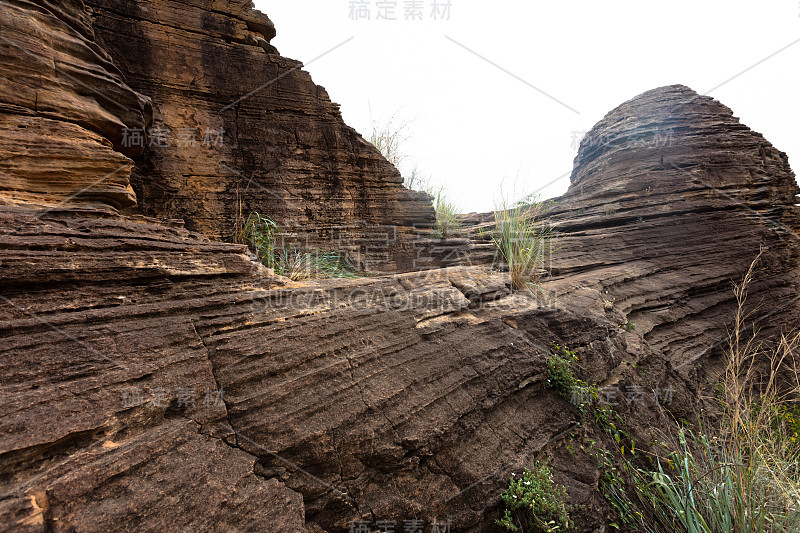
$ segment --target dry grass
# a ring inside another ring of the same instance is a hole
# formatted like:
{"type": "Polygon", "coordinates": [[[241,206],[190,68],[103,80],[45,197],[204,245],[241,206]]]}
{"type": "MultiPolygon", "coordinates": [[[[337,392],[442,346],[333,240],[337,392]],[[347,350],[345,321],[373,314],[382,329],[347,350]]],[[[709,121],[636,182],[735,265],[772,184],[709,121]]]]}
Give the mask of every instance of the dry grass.
{"type": "Polygon", "coordinates": [[[460,233],[463,228],[462,220],[456,205],[447,198],[443,188],[436,190],[428,189],[427,193],[434,197],[434,206],[436,217],[436,223],[434,231],[434,235],[442,238],[447,238],[452,237],[460,233]]]}
{"type": "Polygon", "coordinates": [[[747,293],[759,255],[735,290],[738,306],[730,336],[727,364],[720,386],[721,415],[716,425],[701,419],[697,430],[681,429],[666,455],[655,458],[656,471],[646,471],[639,468],[629,459],[623,460],[624,484],[609,488],[610,498],[620,511],[627,511],[628,526],[640,531],[663,533],[676,531],[713,533],[800,532],[800,450],[797,433],[800,428],[795,414],[800,396],[800,382],[797,371],[797,357],[800,353],[800,333],[785,334],[770,346],[760,343],[756,330],[749,330],[746,324],[750,317],[745,311],[747,293]]]}
{"type": "Polygon", "coordinates": [[[398,168],[407,157],[402,150],[402,146],[407,139],[405,132],[408,126],[405,122],[398,124],[394,115],[385,125],[381,125],[373,120],[372,131],[368,139],[368,141],[374,145],[384,157],[388,161],[398,168]]]}
{"type": "Polygon", "coordinates": [[[546,271],[545,265],[551,251],[551,246],[555,233],[554,229],[541,221],[547,204],[530,197],[522,201],[511,204],[506,198],[495,208],[495,228],[492,234],[492,239],[509,270],[513,289],[523,289],[535,285],[546,271]]]}

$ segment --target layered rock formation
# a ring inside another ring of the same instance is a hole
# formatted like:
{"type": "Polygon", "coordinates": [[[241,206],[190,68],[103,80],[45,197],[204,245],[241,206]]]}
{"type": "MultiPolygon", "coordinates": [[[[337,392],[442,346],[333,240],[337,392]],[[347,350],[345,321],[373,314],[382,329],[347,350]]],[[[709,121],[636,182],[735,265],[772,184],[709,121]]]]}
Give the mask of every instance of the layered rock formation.
{"type": "Polygon", "coordinates": [[[293,243],[304,248],[344,249],[351,253],[353,260],[369,270],[414,269],[413,228],[431,226],[434,215],[427,195],[403,189],[401,176],[374,148],[343,122],[338,106],[331,102],[324,88],[314,84],[300,62],[281,57],[269,43],[276,31],[267,16],[251,9],[248,1],[221,2],[214,0],[155,0],[151,1],[87,0],[98,35],[133,88],[153,98],[154,116],[143,156],[138,158],[132,179],[144,215],[184,219],[188,227],[212,238],[231,239],[236,218],[256,210],[276,220],[293,243]]]}
{"type": "Polygon", "coordinates": [[[219,239],[231,240],[236,223],[254,210],[271,217],[281,226],[290,245],[307,249],[336,249],[348,252],[355,263],[367,270],[411,270],[421,265],[413,231],[433,225],[433,210],[428,196],[403,188],[399,172],[345,122],[323,88],[314,84],[299,62],[284,58],[268,43],[276,33],[270,20],[245,2],[159,0],[154,2],[95,1],[62,3],[21,1],[2,4],[3,106],[2,130],[11,133],[0,140],[5,157],[0,163],[3,198],[49,205],[63,202],[124,209],[139,204],[135,212],[164,219],[182,218],[189,228],[219,239]]]}
{"type": "Polygon", "coordinates": [[[764,137],[741,124],[728,107],[679,84],[647,92],[611,111],[582,141],[567,194],[558,200],[550,215],[563,234],[552,266],[558,284],[589,286],[599,294],[636,327],[637,334],[680,369],[689,372],[694,364],[719,354],[720,341],[726,339],[726,327],[736,308],[731,284],[740,280],[755,257],[763,250],[749,304],[754,311],[753,321],[766,337],[784,327],[800,324],[799,286],[800,222],[797,182],[786,155],[773,147],[764,137]]]}
{"type": "Polygon", "coordinates": [[[244,2],[92,1],[89,15],[80,2],[3,2],[2,52],[21,73],[2,67],[3,96],[0,144],[0,398],[0,529],[19,531],[174,530],[344,532],[355,522],[422,520],[427,528],[448,520],[453,531],[495,531],[502,490],[510,475],[546,456],[554,457],[555,479],[569,490],[581,531],[602,531],[608,510],[597,490],[597,462],[578,446],[593,435],[574,406],[545,387],[545,361],[554,340],[578,351],[582,377],[613,392],[632,433],[646,443],[649,429],[665,420],[656,392],[669,390],[675,415],[690,414],[701,381],[712,376],[733,310],[732,288],[761,248],[766,248],[750,303],[767,303],[752,317],[768,330],[798,326],[797,186],[785,156],[736,120],[729,109],[680,85],[646,93],[612,111],[582,143],[569,191],[548,215],[561,231],[560,247],[538,297],[511,292],[505,275],[482,267],[460,267],[372,278],[293,283],[254,263],[244,246],[219,242],[183,226],[223,237],[236,213],[236,186],[263,182],[244,209],[265,209],[301,239],[311,221],[321,230],[307,239],[314,247],[331,238],[356,255],[384,254],[381,269],[462,262],[465,249],[487,258],[485,242],[443,241],[426,257],[417,256],[410,238],[415,221],[430,219],[430,206],[400,187],[396,173],[344,123],[321,89],[269,45],[273,25],[244,2]],[[223,129],[223,143],[177,148],[177,130],[223,129]],[[168,130],[168,147],[130,146],[132,130],[168,130]],[[85,87],[101,84],[131,111],[124,113],[85,87]],[[157,218],[133,214],[127,176],[131,163],[141,211],[157,218]],[[49,58],[66,54],[56,66],[20,60],[25,50],[49,58]],[[276,77],[280,79],[226,110],[228,105],[276,77]],[[392,244],[369,252],[362,239],[392,244]],[[375,238],[375,225],[397,238],[375,238]],[[35,41],[24,37],[35,30],[48,37],[35,41]],[[104,179],[118,161],[123,169],[104,179]]]}
{"type": "MultiPolygon", "coordinates": [[[[573,406],[544,388],[545,359],[552,341],[592,347],[586,370],[606,377],[632,337],[601,315],[550,306],[508,290],[505,276],[477,267],[369,279],[298,284],[274,277],[247,258],[244,247],[211,242],[178,227],[170,228],[145,220],[98,219],[56,212],[32,218],[36,211],[5,205],[2,212],[2,387],[5,409],[0,415],[1,524],[8,528],[30,526],[32,531],[102,531],[110,528],[296,531],[348,531],[353,520],[450,520],[454,531],[488,531],[498,514],[498,495],[508,476],[564,442],[579,416],[573,406]]],[[[589,511],[603,508],[593,488],[598,474],[588,456],[560,463],[558,478],[589,511]]],[[[671,384],[669,370],[654,359],[652,377],[671,384]]],[[[602,514],[586,513],[586,524],[600,525],[602,514]]]]}
{"type": "Polygon", "coordinates": [[[0,197],[9,200],[43,205],[76,204],[110,205],[119,208],[134,206],[136,201],[128,180],[134,163],[129,158],[136,150],[123,149],[122,142],[125,129],[143,127],[149,115],[149,100],[128,87],[106,51],[96,43],[91,21],[80,0],[63,2],[8,0],[0,4],[0,101],[0,197]]]}

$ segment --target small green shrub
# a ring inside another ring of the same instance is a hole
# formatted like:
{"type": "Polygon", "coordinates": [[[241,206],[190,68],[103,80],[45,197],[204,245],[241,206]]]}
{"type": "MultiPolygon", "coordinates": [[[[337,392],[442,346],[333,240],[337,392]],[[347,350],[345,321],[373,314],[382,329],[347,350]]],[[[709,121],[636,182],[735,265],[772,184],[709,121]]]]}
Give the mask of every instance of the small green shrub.
{"type": "Polygon", "coordinates": [[[547,361],[546,378],[546,387],[555,391],[565,397],[570,397],[579,381],[575,378],[572,367],[573,362],[577,360],[577,356],[572,351],[565,347],[554,343],[553,352],[547,361]]]}
{"type": "Polygon", "coordinates": [[[503,518],[496,523],[513,532],[531,533],[566,531],[572,529],[573,523],[569,515],[571,508],[566,502],[568,498],[565,488],[554,483],[552,476],[552,470],[548,462],[544,461],[535,466],[533,470],[525,469],[521,478],[511,477],[508,489],[500,496],[506,507],[503,518]]]}
{"type": "Polygon", "coordinates": [[[550,253],[550,246],[555,233],[552,227],[542,223],[540,219],[546,209],[546,204],[539,202],[534,198],[529,197],[512,205],[504,199],[495,211],[495,228],[492,234],[492,239],[508,268],[511,278],[512,288],[517,289],[527,288],[537,282],[546,271],[545,262],[550,253]]]}

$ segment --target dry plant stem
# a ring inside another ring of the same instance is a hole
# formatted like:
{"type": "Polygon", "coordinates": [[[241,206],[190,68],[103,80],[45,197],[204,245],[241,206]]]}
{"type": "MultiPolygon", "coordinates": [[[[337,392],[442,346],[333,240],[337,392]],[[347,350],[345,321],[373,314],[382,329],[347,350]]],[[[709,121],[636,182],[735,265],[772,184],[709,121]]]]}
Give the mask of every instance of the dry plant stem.
{"type": "Polygon", "coordinates": [[[753,313],[746,311],[747,292],[762,254],[758,255],[735,290],[737,307],[729,337],[727,366],[721,377],[721,416],[717,426],[701,418],[695,430],[679,428],[677,442],[664,435],[661,443],[668,451],[667,456],[653,455],[655,469],[643,470],[631,458],[617,454],[623,465],[624,479],[605,488],[604,492],[620,513],[621,519],[636,530],[651,533],[683,532],[694,533],[750,533],[754,532],[787,533],[800,531],[800,452],[795,418],[784,415],[800,400],[800,382],[796,358],[800,345],[800,332],[782,335],[772,348],[757,339],[758,330],[747,325],[753,313]]]}

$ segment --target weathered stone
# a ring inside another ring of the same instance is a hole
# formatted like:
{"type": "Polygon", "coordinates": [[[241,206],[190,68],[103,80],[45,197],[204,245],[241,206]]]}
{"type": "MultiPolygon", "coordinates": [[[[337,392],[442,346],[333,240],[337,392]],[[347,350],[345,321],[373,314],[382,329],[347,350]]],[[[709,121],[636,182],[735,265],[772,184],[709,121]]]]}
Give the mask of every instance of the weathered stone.
{"type": "MultiPolygon", "coordinates": [[[[597,438],[571,403],[546,388],[545,362],[554,340],[576,349],[583,378],[614,391],[632,433],[646,443],[650,427],[668,423],[653,390],[671,389],[675,415],[690,413],[705,375],[712,375],[733,309],[732,289],[762,245],[767,247],[750,302],[770,305],[752,316],[768,330],[798,326],[797,186],[785,156],[741,124],[719,103],[677,85],[652,91],[624,104],[599,123],[580,148],[570,189],[548,216],[561,229],[560,250],[536,295],[511,291],[505,275],[485,267],[459,267],[353,280],[291,282],[254,263],[244,246],[208,240],[228,236],[237,213],[237,185],[246,210],[259,209],[279,220],[292,238],[315,248],[331,243],[379,271],[492,260],[485,232],[481,239],[412,240],[415,224],[430,224],[433,213],[425,197],[402,189],[397,172],[342,121],[337,108],[296,64],[272,49],[273,24],[243,1],[91,0],[88,15],[81,1],[1,3],[5,62],[0,72],[9,90],[0,109],[0,398],[0,529],[23,531],[191,530],[345,532],[354,520],[451,520],[453,531],[493,531],[508,476],[546,456],[554,457],[555,480],[567,487],[581,531],[603,530],[608,506],[596,490],[600,474],[590,453],[567,449],[566,439],[597,438]],[[146,100],[140,93],[154,98],[153,126],[174,134],[184,128],[224,129],[222,146],[149,147],[140,155],[122,144],[125,128],[150,128],[146,100]],[[130,103],[131,113],[114,110],[44,64],[56,53],[89,86],[130,103]],[[142,211],[162,220],[112,210],[131,205],[128,156],[142,211]],[[642,398],[625,397],[631,387],[645,391],[642,398]]],[[[468,224],[489,229],[492,217],[475,215],[468,224]]]]}
{"type": "Polygon", "coordinates": [[[0,155],[0,194],[9,201],[46,206],[73,204],[102,206],[108,204],[118,209],[135,205],[135,195],[129,183],[130,172],[133,167],[133,161],[112,149],[109,141],[99,135],[71,123],[33,116],[12,114],[0,115],[0,155]]]}
{"type": "MultiPolygon", "coordinates": [[[[102,516],[154,530],[166,522],[192,527],[201,518],[210,529],[249,530],[244,520],[266,501],[292,501],[271,519],[318,526],[329,532],[347,531],[353,519],[451,519],[454,530],[488,531],[499,514],[499,493],[510,475],[546,453],[557,453],[580,416],[573,406],[545,389],[545,361],[552,341],[566,342],[586,354],[586,368],[598,382],[611,378],[623,362],[637,357],[659,384],[673,383],[685,397],[686,385],[631,333],[622,331],[602,310],[547,306],[528,295],[510,293],[505,276],[479,267],[447,269],[377,278],[295,284],[269,274],[248,259],[242,246],[214,243],[180,228],[169,228],[150,221],[88,218],[69,212],[38,213],[18,206],[1,207],[2,341],[0,364],[5,409],[0,415],[0,460],[5,499],[21,503],[46,496],[46,527],[94,531],[108,527],[102,516]],[[211,469],[219,491],[201,490],[192,484],[205,469],[211,469]],[[240,507],[222,505],[220,497],[246,482],[250,492],[237,492],[240,507]],[[163,492],[174,505],[158,504],[151,498],[163,492]],[[222,402],[207,402],[205,394],[222,391],[222,402]]],[[[603,503],[594,489],[598,473],[558,467],[558,481],[566,485],[575,502],[587,506],[581,524],[602,524],[603,503]]]]}
{"type": "Polygon", "coordinates": [[[356,263],[369,270],[408,270],[414,268],[413,229],[432,225],[434,216],[429,197],[403,188],[400,173],[354,130],[343,123],[338,106],[331,102],[325,89],[315,84],[300,62],[281,57],[267,42],[276,34],[269,18],[249,8],[250,2],[151,0],[133,3],[115,0],[86,0],[93,9],[95,29],[133,88],[153,98],[154,112],[153,128],[165,133],[166,147],[149,146],[135,168],[132,180],[144,215],[184,219],[189,228],[215,238],[231,239],[237,218],[255,210],[276,220],[294,245],[304,248],[347,249],[356,263]]]}
{"type": "Polygon", "coordinates": [[[61,2],[17,0],[5,0],[0,5],[0,105],[2,140],[0,166],[0,197],[48,205],[88,202],[122,208],[135,205],[135,198],[128,181],[133,162],[115,150],[131,154],[136,151],[122,149],[126,128],[142,128],[149,114],[149,100],[129,88],[105,51],[95,43],[91,22],[80,0],[61,2]],[[64,175],[58,174],[59,162],[64,166],[64,175]]]}
{"type": "Polygon", "coordinates": [[[773,147],[764,137],[741,124],[729,108],[684,86],[677,85],[649,91],[613,110],[586,135],[576,159],[569,192],[557,201],[550,218],[558,224],[561,235],[553,262],[554,286],[568,287],[583,286],[611,305],[609,313],[619,313],[620,324],[634,323],[638,335],[684,373],[704,364],[701,359],[718,356],[735,310],[733,283],[739,282],[761,249],[765,250],[757,270],[748,305],[756,311],[752,318],[766,336],[800,324],[800,214],[797,182],[786,155],[773,147]]]}

